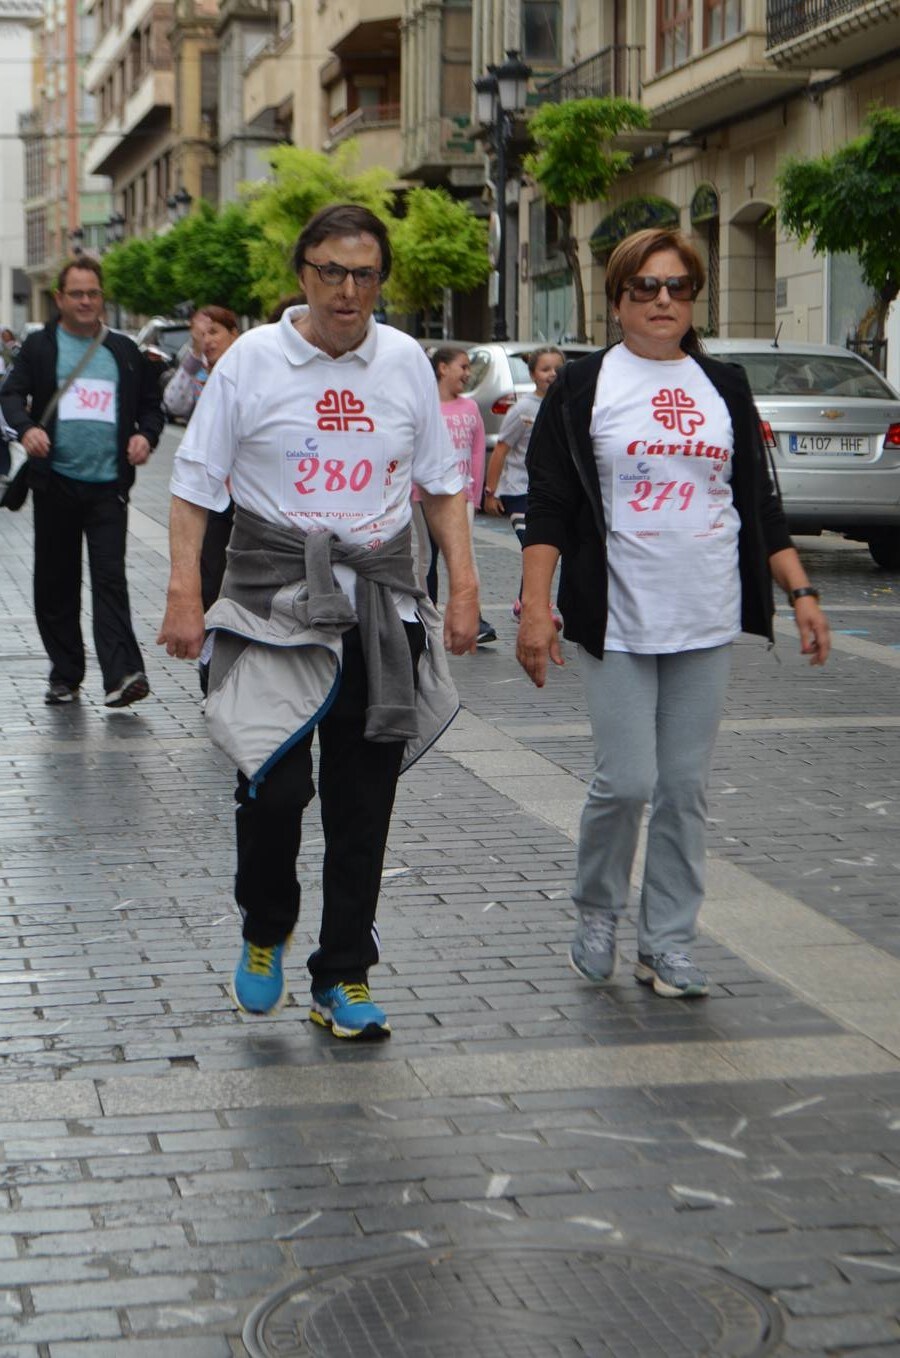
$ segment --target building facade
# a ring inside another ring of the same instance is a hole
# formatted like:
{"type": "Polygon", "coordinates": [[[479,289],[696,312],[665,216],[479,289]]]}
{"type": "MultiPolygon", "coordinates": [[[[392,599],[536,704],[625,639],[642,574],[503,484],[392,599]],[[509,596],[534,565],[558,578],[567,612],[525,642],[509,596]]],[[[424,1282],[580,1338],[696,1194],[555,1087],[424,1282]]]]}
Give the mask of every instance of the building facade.
{"type": "Polygon", "coordinates": [[[86,172],[110,176],[115,208],[125,218],[125,235],[142,235],[166,230],[172,218],[171,198],[184,191],[193,199],[217,199],[218,74],[217,11],[215,0],[83,0],[96,22],[96,43],[84,74],[86,88],[97,103],[97,128],[84,157],[86,172]]]}
{"type": "MultiPolygon", "coordinates": [[[[844,343],[865,331],[871,306],[854,259],[818,257],[783,234],[777,223],[777,170],[786,158],[830,154],[861,133],[869,105],[900,106],[900,0],[810,0],[801,7],[792,0],[628,0],[599,4],[581,2],[574,18],[575,60],[556,80],[545,83],[538,97],[559,98],[620,94],[639,99],[652,115],[652,132],[634,152],[633,170],[616,184],[608,203],[584,205],[575,212],[588,304],[588,336],[598,344],[610,338],[603,286],[605,257],[616,240],[638,225],[669,221],[685,230],[706,259],[711,282],[698,303],[700,323],[708,333],[737,337],[773,335],[778,326],[783,339],[844,343]]],[[[573,309],[539,196],[532,186],[523,195],[521,216],[531,277],[520,279],[520,313],[525,330],[572,336],[573,309]],[[547,307],[547,292],[556,293],[555,305],[547,307]]],[[[898,343],[889,345],[890,376],[900,377],[898,343]]]]}
{"type": "Polygon", "coordinates": [[[0,45],[4,58],[5,96],[0,113],[0,180],[4,188],[0,202],[0,326],[9,326],[17,332],[27,317],[29,288],[25,267],[26,262],[25,201],[25,169],[18,134],[20,117],[30,109],[32,102],[31,74],[32,44],[43,14],[41,0],[0,0],[0,45]]]}
{"type": "Polygon", "coordinates": [[[93,45],[95,26],[80,0],[55,0],[41,8],[41,22],[33,29],[30,57],[16,74],[30,81],[29,98],[18,119],[19,142],[16,146],[20,166],[24,166],[24,200],[19,204],[25,239],[25,270],[28,281],[28,313],[31,320],[45,319],[50,314],[58,267],[65,258],[84,249],[95,252],[101,248],[110,205],[108,180],[85,173],[84,152],[94,131],[94,102],[83,86],[83,71],[93,45]]]}

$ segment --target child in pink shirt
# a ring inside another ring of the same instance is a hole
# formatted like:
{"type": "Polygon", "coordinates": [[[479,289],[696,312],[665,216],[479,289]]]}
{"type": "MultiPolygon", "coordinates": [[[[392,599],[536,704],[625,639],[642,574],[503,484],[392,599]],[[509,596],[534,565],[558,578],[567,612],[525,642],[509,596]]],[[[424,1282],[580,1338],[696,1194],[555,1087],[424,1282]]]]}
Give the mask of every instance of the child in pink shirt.
{"type": "MultiPolygon", "coordinates": [[[[485,431],[480,412],[475,402],[462,394],[470,375],[469,357],[463,348],[438,348],[431,360],[438,382],[442,414],[453,444],[459,456],[458,470],[467,479],[466,494],[470,528],[473,524],[475,509],[480,505],[485,476],[485,431]]],[[[419,575],[424,580],[430,597],[436,602],[437,592],[437,549],[427,529],[418,491],[414,486],[412,496],[414,504],[414,524],[417,538],[419,575]]],[[[481,617],[476,641],[480,644],[497,640],[496,630],[481,617]]]]}

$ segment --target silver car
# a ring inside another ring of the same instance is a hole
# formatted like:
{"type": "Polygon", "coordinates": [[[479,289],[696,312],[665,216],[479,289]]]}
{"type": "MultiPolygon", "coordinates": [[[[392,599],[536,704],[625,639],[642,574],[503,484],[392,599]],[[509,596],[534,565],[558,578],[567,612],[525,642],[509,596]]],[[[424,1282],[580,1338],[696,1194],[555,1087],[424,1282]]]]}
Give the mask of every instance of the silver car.
{"type": "Polygon", "coordinates": [[[841,346],[734,339],[706,339],[703,346],[712,357],[740,364],[745,369],[761,418],[763,434],[773,458],[790,527],[794,532],[818,534],[823,530],[836,530],[852,540],[865,541],[876,564],[887,569],[900,569],[900,396],[870,364],[841,346]]]}
{"type": "MultiPolygon", "coordinates": [[[[496,341],[473,345],[467,348],[472,371],[466,394],[476,401],[484,422],[488,452],[496,445],[498,432],[504,416],[520,395],[535,391],[528,370],[527,357],[534,349],[547,346],[551,342],[538,340],[526,341],[496,341]]],[[[596,351],[597,345],[561,343],[552,346],[560,349],[568,359],[596,351]]]]}

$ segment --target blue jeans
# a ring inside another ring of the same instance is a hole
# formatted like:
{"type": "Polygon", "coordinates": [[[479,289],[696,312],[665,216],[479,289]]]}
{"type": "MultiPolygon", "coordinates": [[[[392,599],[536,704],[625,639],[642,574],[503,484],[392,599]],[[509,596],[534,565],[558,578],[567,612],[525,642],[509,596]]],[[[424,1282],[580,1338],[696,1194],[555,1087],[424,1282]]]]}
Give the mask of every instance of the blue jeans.
{"type": "Polygon", "coordinates": [[[627,906],[630,880],[645,804],[650,803],[646,858],[638,918],[638,950],[650,954],[686,948],[693,941],[705,883],[707,783],[713,747],[724,703],[731,662],[731,644],[673,654],[643,655],[608,650],[601,662],[579,647],[579,660],[593,732],[595,767],[581,821],[574,900],[578,907],[622,914],[627,906]]]}

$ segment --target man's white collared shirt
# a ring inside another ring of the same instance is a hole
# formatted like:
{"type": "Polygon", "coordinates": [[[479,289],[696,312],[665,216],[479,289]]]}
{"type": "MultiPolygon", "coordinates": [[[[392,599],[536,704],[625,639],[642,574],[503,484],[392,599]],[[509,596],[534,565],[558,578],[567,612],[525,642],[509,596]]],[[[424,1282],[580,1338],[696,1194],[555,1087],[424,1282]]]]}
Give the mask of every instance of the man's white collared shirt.
{"type": "Polygon", "coordinates": [[[307,308],[293,307],[276,324],[260,326],[242,335],[217,362],[202,392],[175,459],[170,488],[174,495],[211,510],[226,509],[230,492],[235,503],[276,524],[294,523],[306,532],[325,527],[343,542],[373,547],[396,536],[410,522],[410,494],[413,482],[433,494],[453,494],[465,488],[441,414],[436,379],[420,344],[400,330],[371,321],[360,346],[334,359],[305,340],[293,323],[307,308]]]}

